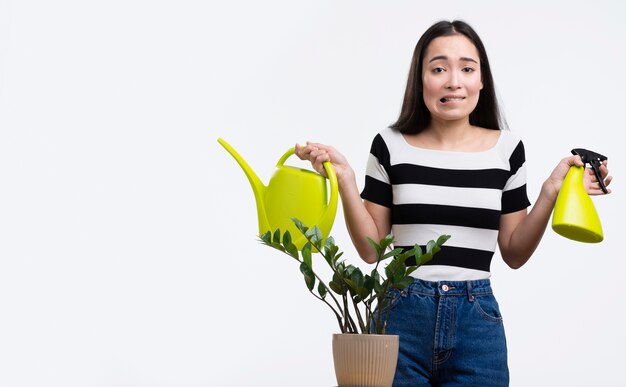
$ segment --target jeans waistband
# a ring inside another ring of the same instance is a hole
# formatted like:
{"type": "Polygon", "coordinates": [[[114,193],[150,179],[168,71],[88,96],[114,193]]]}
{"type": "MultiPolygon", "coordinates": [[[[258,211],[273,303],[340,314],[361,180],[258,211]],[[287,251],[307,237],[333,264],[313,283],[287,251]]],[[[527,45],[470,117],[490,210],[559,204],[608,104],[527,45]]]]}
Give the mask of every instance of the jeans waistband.
{"type": "Polygon", "coordinates": [[[414,279],[413,283],[403,290],[404,293],[411,294],[417,294],[431,296],[459,296],[488,295],[493,294],[490,281],[489,279],[465,281],[440,281],[436,282],[414,279]]]}

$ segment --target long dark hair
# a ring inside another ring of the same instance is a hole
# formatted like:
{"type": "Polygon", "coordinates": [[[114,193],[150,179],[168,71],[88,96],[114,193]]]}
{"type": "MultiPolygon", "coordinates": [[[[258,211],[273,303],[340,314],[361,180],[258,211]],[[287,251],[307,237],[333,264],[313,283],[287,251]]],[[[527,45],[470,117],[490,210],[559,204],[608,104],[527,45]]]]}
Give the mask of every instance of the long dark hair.
{"type": "Polygon", "coordinates": [[[506,123],[499,110],[493,79],[486,51],[482,42],[478,35],[470,25],[462,21],[439,21],[426,30],[417,43],[415,48],[409,73],[401,111],[398,120],[389,127],[407,134],[415,134],[421,132],[430,124],[431,116],[424,102],[423,97],[422,63],[424,54],[428,46],[435,38],[460,34],[468,38],[475,46],[479,54],[483,87],[480,92],[478,102],[476,107],[469,117],[470,124],[485,128],[499,130],[506,127],[506,123]]]}

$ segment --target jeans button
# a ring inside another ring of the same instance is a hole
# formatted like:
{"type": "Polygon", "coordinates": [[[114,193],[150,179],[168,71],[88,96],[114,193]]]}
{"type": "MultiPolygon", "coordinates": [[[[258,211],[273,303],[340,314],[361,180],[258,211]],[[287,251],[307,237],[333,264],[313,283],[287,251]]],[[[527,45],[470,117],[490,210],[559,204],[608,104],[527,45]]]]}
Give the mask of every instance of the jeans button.
{"type": "Polygon", "coordinates": [[[444,284],[443,286],[442,284],[442,289],[445,293],[446,292],[449,290],[449,286],[444,284]]]}

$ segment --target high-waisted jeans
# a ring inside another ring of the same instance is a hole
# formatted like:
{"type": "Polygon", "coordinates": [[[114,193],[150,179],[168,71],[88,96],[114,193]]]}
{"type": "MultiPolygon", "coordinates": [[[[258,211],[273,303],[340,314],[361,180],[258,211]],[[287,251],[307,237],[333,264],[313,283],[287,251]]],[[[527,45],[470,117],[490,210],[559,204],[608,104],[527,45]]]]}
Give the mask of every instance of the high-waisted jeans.
{"type": "Polygon", "coordinates": [[[493,295],[489,280],[428,282],[417,279],[407,288],[390,292],[391,303],[387,328],[387,334],[397,334],[400,338],[400,352],[393,386],[481,386],[508,386],[509,382],[506,341],[503,323],[497,302],[493,295]]]}

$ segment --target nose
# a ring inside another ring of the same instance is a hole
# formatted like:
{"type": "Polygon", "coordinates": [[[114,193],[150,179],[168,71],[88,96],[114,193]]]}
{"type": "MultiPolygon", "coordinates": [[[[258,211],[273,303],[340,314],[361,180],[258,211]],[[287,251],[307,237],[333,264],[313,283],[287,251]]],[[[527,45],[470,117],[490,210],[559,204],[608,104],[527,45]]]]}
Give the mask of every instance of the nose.
{"type": "Polygon", "coordinates": [[[461,87],[459,79],[459,76],[454,72],[450,72],[447,81],[445,85],[445,88],[455,90],[453,89],[458,89],[461,87]]]}

